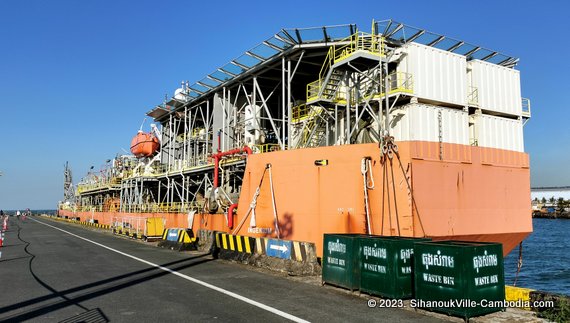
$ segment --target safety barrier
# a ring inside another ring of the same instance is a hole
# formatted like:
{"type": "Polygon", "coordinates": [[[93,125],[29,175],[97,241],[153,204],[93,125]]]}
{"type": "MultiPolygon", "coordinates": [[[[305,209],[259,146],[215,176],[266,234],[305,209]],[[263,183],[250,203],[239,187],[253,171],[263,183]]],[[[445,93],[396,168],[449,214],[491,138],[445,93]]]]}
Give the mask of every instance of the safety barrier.
{"type": "Polygon", "coordinates": [[[530,99],[526,98],[521,98],[522,106],[522,116],[530,118],[531,116],[531,103],[530,99]]]}
{"type": "Polygon", "coordinates": [[[77,193],[81,193],[89,191],[105,189],[120,189],[121,185],[121,182],[122,178],[117,177],[113,177],[109,179],[101,179],[96,182],[92,183],[78,184],[77,189],[77,193]]]}
{"type": "MultiPolygon", "coordinates": [[[[95,221],[81,221],[79,217],[74,217],[70,218],[66,217],[49,216],[55,220],[61,221],[107,230],[111,230],[115,234],[122,235],[136,239],[141,239],[149,241],[153,239],[158,239],[162,237],[167,230],[164,227],[164,219],[156,217],[151,218],[133,217],[126,217],[114,218],[113,225],[96,223],[95,221]]],[[[197,239],[191,236],[186,232],[183,233],[181,242],[186,243],[192,243],[197,239]]],[[[183,229],[173,229],[176,230],[185,230],[183,229]]]]}
{"type": "Polygon", "coordinates": [[[217,248],[226,252],[232,252],[236,254],[244,256],[259,255],[301,262],[308,262],[316,260],[316,248],[314,243],[268,238],[257,238],[245,236],[228,234],[217,232],[215,235],[215,242],[217,248]]]}
{"type": "Polygon", "coordinates": [[[114,233],[126,235],[133,238],[148,240],[159,239],[163,233],[165,223],[165,219],[160,217],[145,217],[123,216],[117,216],[112,218],[114,233]]]}
{"type": "Polygon", "coordinates": [[[308,119],[313,118],[324,112],[324,108],[323,108],[319,106],[314,106],[303,104],[302,104],[292,108],[293,117],[292,120],[293,123],[297,123],[304,120],[308,119]]]}
{"type": "MultiPolygon", "coordinates": [[[[125,206],[122,211],[132,213],[186,213],[189,211],[204,208],[201,202],[185,202],[187,203],[176,202],[172,203],[147,203],[125,206]]],[[[75,209],[76,212],[107,212],[118,211],[119,207],[112,207],[101,205],[94,205],[92,206],[77,206],[75,209]]]]}
{"type": "Polygon", "coordinates": [[[139,232],[133,231],[128,228],[122,227],[113,227],[112,231],[113,231],[114,234],[121,235],[131,238],[136,239],[143,239],[143,235],[139,232]]]}
{"type": "Polygon", "coordinates": [[[161,240],[158,244],[159,247],[167,248],[180,251],[185,250],[196,250],[197,248],[196,244],[198,240],[191,229],[175,228],[170,228],[168,229],[164,229],[161,240]]]}
{"type": "Polygon", "coordinates": [[[468,89],[468,104],[472,106],[478,106],[479,104],[479,99],[478,88],[473,86],[469,86],[468,89]]]}
{"type": "Polygon", "coordinates": [[[101,224],[93,222],[84,221],[79,223],[86,226],[93,227],[108,230],[112,229],[111,228],[111,225],[105,224],[101,224]]]}
{"type": "Polygon", "coordinates": [[[54,220],[60,221],[77,224],[106,230],[110,230],[111,229],[111,225],[105,224],[100,224],[95,222],[85,221],[81,221],[79,217],[74,217],[70,218],[66,216],[62,217],[54,216],[47,216],[50,218],[54,220]]]}
{"type": "Polygon", "coordinates": [[[281,150],[281,148],[279,144],[265,144],[261,145],[254,145],[253,153],[264,153],[276,151],[281,150]]]}
{"type": "Polygon", "coordinates": [[[258,254],[277,258],[288,259],[300,262],[308,262],[316,259],[316,248],[314,243],[278,239],[268,238],[255,238],[256,244],[255,253],[258,254]]]}
{"type": "Polygon", "coordinates": [[[227,234],[223,233],[216,233],[216,244],[217,248],[222,249],[251,254],[254,252],[255,238],[244,236],[227,234]]]}

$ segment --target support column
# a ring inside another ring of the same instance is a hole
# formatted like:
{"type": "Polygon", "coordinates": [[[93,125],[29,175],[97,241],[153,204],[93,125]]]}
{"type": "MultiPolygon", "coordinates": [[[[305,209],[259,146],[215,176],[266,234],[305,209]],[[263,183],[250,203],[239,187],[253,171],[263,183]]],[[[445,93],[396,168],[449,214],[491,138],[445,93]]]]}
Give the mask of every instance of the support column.
{"type": "Polygon", "coordinates": [[[291,70],[291,60],[288,60],[287,63],[287,104],[288,126],[288,136],[287,134],[288,140],[288,147],[290,148],[292,144],[291,140],[292,128],[292,112],[291,91],[291,83],[292,79],[291,70]]]}
{"type": "Polygon", "coordinates": [[[286,130],[286,103],[287,105],[286,98],[286,76],[285,72],[286,68],[285,63],[285,59],[283,56],[281,61],[282,73],[282,77],[281,81],[282,85],[282,98],[281,102],[282,112],[282,143],[281,150],[285,150],[286,130]]]}

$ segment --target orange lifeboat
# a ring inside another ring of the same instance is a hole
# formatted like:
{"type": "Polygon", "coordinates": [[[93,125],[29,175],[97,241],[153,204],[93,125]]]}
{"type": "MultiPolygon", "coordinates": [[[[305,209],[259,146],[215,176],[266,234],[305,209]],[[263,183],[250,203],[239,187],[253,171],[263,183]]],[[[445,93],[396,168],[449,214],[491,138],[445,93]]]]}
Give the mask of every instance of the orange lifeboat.
{"type": "Polygon", "coordinates": [[[157,137],[150,133],[146,133],[140,132],[134,136],[131,142],[131,151],[137,158],[143,157],[147,157],[151,156],[158,150],[159,146],[159,142],[157,137]]]}

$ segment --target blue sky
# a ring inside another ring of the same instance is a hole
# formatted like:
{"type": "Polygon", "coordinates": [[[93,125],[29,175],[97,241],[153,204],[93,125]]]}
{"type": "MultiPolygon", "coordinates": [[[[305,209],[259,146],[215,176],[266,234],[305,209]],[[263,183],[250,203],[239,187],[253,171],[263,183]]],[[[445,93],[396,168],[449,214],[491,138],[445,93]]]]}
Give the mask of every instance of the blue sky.
{"type": "Polygon", "coordinates": [[[0,0],[0,116],[3,140],[0,162],[0,209],[34,208],[54,208],[62,197],[63,167],[66,161],[70,161],[76,182],[93,166],[99,168],[105,160],[127,150],[147,111],[163,100],[165,94],[171,95],[183,79],[194,82],[284,28],[356,23],[362,29],[368,29],[373,19],[392,19],[519,57],[523,96],[531,98],[533,117],[525,127],[525,148],[531,157],[531,180],[533,186],[570,185],[570,149],[569,105],[564,95],[570,92],[569,42],[564,38],[570,29],[568,15],[570,5],[563,1],[542,2],[526,1],[325,1],[321,2],[299,1],[59,1],[0,0]]]}

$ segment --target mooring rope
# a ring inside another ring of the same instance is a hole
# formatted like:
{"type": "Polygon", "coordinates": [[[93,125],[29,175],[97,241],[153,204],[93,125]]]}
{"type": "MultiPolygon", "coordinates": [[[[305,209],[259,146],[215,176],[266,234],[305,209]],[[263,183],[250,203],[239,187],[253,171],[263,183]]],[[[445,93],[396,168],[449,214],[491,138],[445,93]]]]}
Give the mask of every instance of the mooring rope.
{"type": "Polygon", "coordinates": [[[257,199],[260,194],[260,189],[264,179],[265,174],[268,168],[269,167],[266,167],[261,177],[260,182],[258,186],[250,204],[250,207],[247,212],[243,219],[242,219],[238,225],[231,233],[235,235],[241,228],[251,213],[252,217],[250,221],[250,226],[255,227],[256,225],[256,221],[255,216],[256,218],[255,210],[257,202],[257,199]]]}
{"type": "Polygon", "coordinates": [[[523,262],[522,259],[522,253],[523,245],[522,240],[519,245],[519,255],[517,265],[517,270],[515,274],[515,278],[514,281],[513,286],[516,286],[517,280],[522,267],[523,262]]]}

